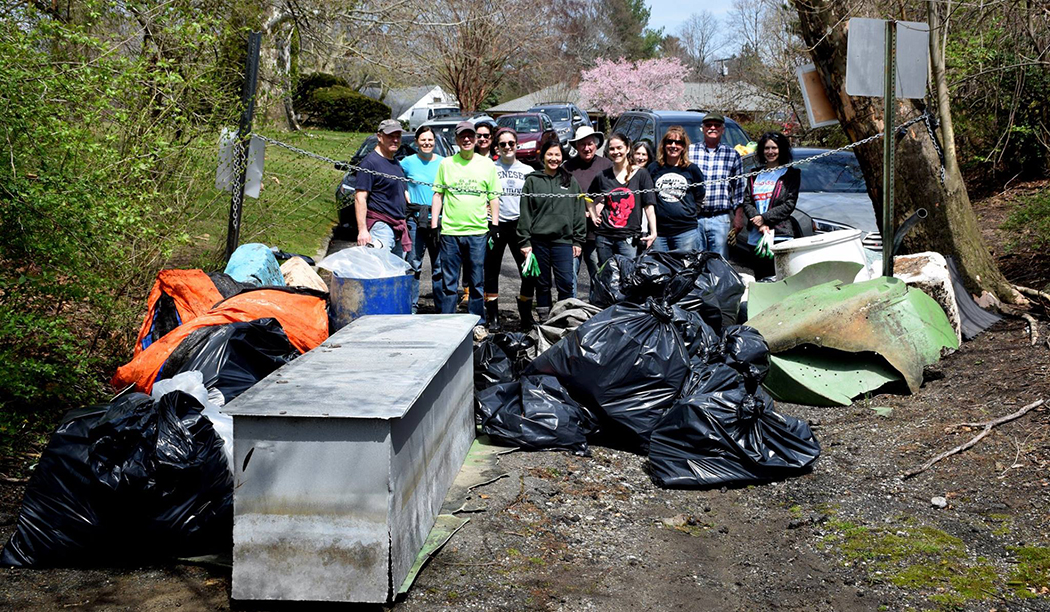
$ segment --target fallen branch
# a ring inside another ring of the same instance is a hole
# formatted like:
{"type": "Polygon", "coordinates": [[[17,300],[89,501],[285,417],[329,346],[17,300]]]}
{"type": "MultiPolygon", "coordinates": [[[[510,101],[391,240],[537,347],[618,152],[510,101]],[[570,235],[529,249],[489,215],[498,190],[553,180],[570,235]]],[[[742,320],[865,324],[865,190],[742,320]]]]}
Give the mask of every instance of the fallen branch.
{"type": "Polygon", "coordinates": [[[1037,344],[1039,336],[1036,319],[1027,313],[1021,313],[1019,316],[1027,322],[1029,327],[1030,337],[1032,347],[1037,344]]]}
{"type": "Polygon", "coordinates": [[[1045,292],[1030,288],[1018,285],[1014,285],[1014,288],[1020,293],[1032,297],[1036,297],[1041,298],[1050,302],[1050,294],[1045,292]]]}
{"type": "Polygon", "coordinates": [[[934,457],[919,467],[905,473],[901,477],[902,481],[911,478],[925,471],[941,460],[964,451],[974,446],[991,432],[994,427],[1017,419],[1043,404],[1045,400],[1041,399],[1027,405],[1016,412],[990,421],[979,423],[966,423],[960,424],[956,427],[983,427],[982,431],[969,441],[934,457]]]}

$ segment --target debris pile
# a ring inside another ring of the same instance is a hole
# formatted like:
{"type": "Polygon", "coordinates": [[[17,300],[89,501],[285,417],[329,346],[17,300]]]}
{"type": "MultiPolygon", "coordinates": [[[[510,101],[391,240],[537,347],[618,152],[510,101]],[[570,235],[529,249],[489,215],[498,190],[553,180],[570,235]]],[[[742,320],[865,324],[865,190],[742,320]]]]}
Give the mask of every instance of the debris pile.
{"type": "Polygon", "coordinates": [[[588,441],[648,454],[653,481],[663,487],[706,487],[767,481],[802,473],[819,457],[819,445],[806,423],[774,412],[772,399],[759,387],[769,368],[769,351],[761,335],[754,329],[736,324],[744,285],[737,273],[717,253],[647,253],[634,260],[616,256],[601,269],[593,300],[606,308],[575,327],[526,365],[503,365],[514,361],[500,347],[506,340],[486,339],[475,354],[475,381],[500,380],[499,384],[477,387],[476,411],[484,432],[502,442],[528,449],[562,449],[586,455],[588,441]],[[555,427],[566,430],[562,436],[551,430],[555,427]]]}

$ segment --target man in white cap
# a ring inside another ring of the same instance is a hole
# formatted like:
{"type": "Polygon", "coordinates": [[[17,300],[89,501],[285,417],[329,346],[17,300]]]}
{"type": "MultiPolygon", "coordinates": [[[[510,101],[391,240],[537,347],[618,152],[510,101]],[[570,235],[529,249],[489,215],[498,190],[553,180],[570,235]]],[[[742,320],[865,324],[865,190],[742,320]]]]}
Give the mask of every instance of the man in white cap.
{"type": "Polygon", "coordinates": [[[413,247],[406,223],[406,208],[408,197],[405,183],[386,176],[375,175],[364,170],[369,170],[404,178],[403,170],[394,157],[401,144],[402,126],[397,120],[387,119],[380,122],[377,132],[378,144],[360,163],[356,177],[355,212],[358,230],[357,243],[360,247],[372,243],[374,237],[394,254],[402,258],[413,247]]]}
{"type": "Polygon", "coordinates": [[[431,227],[437,229],[440,218],[441,230],[441,243],[440,256],[444,284],[439,308],[442,314],[454,314],[457,303],[456,296],[461,264],[469,280],[468,311],[480,317],[480,324],[486,324],[484,304],[484,262],[487,239],[490,231],[498,231],[500,198],[502,190],[494,163],[490,159],[474,153],[476,134],[474,125],[469,121],[461,121],[455,127],[456,142],[460,149],[458,153],[441,161],[436,177],[432,204],[431,227]]]}
{"type": "MultiPolygon", "coordinates": [[[[602,132],[596,132],[591,126],[582,126],[577,129],[574,139],[568,142],[577,150],[577,155],[568,159],[562,166],[576,179],[582,190],[586,191],[596,176],[604,170],[612,167],[612,162],[606,158],[597,155],[597,151],[603,143],[604,139],[602,132]]],[[[588,222],[588,232],[581,256],[587,267],[591,287],[595,285],[598,269],[598,265],[595,238],[592,224],[588,222]]]]}

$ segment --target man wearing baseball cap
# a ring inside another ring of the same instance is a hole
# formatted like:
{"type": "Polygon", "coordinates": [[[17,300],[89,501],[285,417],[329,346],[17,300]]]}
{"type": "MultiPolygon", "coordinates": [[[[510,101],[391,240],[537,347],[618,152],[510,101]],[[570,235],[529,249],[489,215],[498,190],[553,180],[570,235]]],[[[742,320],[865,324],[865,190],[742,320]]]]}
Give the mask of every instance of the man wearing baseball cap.
{"type": "MultiPolygon", "coordinates": [[[[736,179],[707,186],[703,204],[698,210],[699,249],[715,252],[728,259],[729,250],[727,242],[735,210],[743,205],[745,181],[736,179]]],[[[738,152],[721,140],[725,130],[725,119],[721,112],[710,112],[703,117],[702,124],[703,141],[691,144],[688,153],[688,160],[699,167],[706,180],[731,179],[742,174],[742,161],[738,152]]]]}
{"type": "Polygon", "coordinates": [[[413,247],[406,223],[406,207],[408,196],[405,183],[390,177],[373,174],[367,170],[404,178],[403,170],[394,157],[401,144],[402,126],[397,120],[387,119],[380,122],[377,132],[378,144],[360,163],[356,177],[355,212],[358,229],[357,244],[361,246],[372,243],[375,238],[385,247],[400,258],[413,247]]]}
{"type": "Polygon", "coordinates": [[[444,282],[443,298],[438,305],[442,314],[454,314],[457,303],[456,295],[461,265],[468,279],[469,291],[468,311],[480,317],[482,326],[486,321],[484,303],[484,262],[487,238],[490,230],[496,231],[499,221],[499,197],[502,191],[495,165],[490,159],[475,153],[476,135],[474,125],[469,121],[462,121],[455,126],[455,138],[460,152],[443,160],[438,167],[432,204],[431,227],[437,229],[440,218],[441,236],[440,258],[444,282]]]}

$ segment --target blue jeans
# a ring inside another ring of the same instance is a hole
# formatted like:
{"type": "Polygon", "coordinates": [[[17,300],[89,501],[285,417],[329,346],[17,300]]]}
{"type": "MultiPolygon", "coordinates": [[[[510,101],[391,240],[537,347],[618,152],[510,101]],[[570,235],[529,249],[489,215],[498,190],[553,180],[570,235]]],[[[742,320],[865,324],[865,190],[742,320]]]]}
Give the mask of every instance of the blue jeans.
{"type": "Polygon", "coordinates": [[[396,256],[405,259],[406,253],[402,250],[401,243],[396,238],[393,229],[387,224],[377,220],[372,226],[369,232],[371,236],[380,240],[387,249],[396,256]]]}
{"type": "Polygon", "coordinates": [[[480,317],[480,324],[485,324],[484,296],[484,262],[487,234],[460,236],[451,236],[442,234],[441,239],[440,259],[443,278],[442,299],[439,307],[441,314],[455,314],[457,303],[457,290],[459,283],[461,264],[468,282],[469,292],[468,311],[480,317]]]}
{"type": "Polygon", "coordinates": [[[727,240],[733,217],[732,210],[726,213],[712,217],[700,217],[698,221],[699,243],[702,250],[718,253],[728,260],[729,252],[727,240]]]}
{"type": "Polygon", "coordinates": [[[581,259],[585,263],[587,270],[591,286],[594,286],[597,278],[599,263],[595,240],[586,240],[582,247],[581,257],[575,259],[574,268],[574,283],[573,292],[575,297],[577,287],[576,278],[579,272],[581,259]]]}
{"type": "Polygon", "coordinates": [[[660,235],[653,241],[652,248],[655,251],[661,251],[684,250],[688,251],[697,250],[700,242],[699,232],[695,230],[686,230],[686,231],[672,236],[660,235]]]}
{"type": "Polygon", "coordinates": [[[571,244],[561,244],[532,240],[531,245],[538,264],[540,273],[536,280],[536,306],[542,308],[550,308],[552,304],[552,274],[554,283],[557,288],[559,301],[576,296],[575,275],[575,262],[571,244]]]}
{"type": "Polygon", "coordinates": [[[599,267],[612,257],[617,254],[631,258],[635,258],[637,253],[637,248],[626,239],[609,238],[601,235],[596,235],[596,250],[598,257],[599,267]]]}
{"type": "Polygon", "coordinates": [[[436,310],[440,310],[439,304],[443,289],[443,275],[440,262],[440,238],[438,230],[432,229],[427,225],[423,226],[419,225],[419,213],[410,213],[407,219],[408,229],[413,242],[412,250],[407,253],[407,260],[414,273],[411,291],[411,301],[413,314],[416,310],[419,296],[421,271],[424,253],[428,253],[431,266],[433,293],[436,310]]]}

